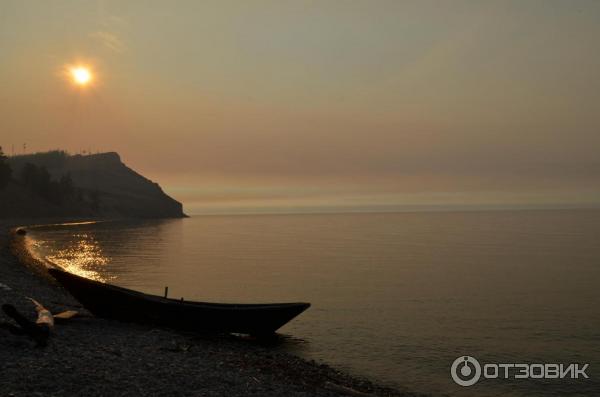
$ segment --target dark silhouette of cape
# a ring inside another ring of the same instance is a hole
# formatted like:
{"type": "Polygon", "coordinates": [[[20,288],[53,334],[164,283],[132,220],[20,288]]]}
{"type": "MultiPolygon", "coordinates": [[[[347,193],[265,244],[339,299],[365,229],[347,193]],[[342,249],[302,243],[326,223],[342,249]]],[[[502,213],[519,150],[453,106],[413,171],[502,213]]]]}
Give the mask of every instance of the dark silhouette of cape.
{"type": "Polygon", "coordinates": [[[125,165],[117,153],[112,152],[88,155],[70,155],[62,151],[49,152],[9,157],[8,162],[12,171],[12,176],[8,184],[0,189],[0,218],[78,217],[121,218],[176,218],[185,217],[181,203],[165,194],[159,185],[144,177],[125,165]]]}

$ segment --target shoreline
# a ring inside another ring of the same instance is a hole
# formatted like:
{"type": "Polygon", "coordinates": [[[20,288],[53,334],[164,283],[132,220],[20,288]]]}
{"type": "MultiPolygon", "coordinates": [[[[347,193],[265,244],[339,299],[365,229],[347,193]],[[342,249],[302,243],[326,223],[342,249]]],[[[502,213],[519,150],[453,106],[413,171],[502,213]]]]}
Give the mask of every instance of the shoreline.
{"type": "MultiPolygon", "coordinates": [[[[209,337],[178,332],[167,329],[102,319],[89,315],[76,300],[54,282],[23,244],[25,238],[10,233],[10,229],[35,222],[24,219],[17,221],[0,221],[0,303],[11,303],[30,319],[35,320],[35,310],[26,297],[37,299],[53,313],[68,310],[80,310],[84,316],[57,325],[47,347],[43,349],[34,347],[34,343],[25,337],[11,335],[5,330],[0,330],[0,394],[17,396],[34,394],[55,396],[94,395],[244,396],[253,394],[259,396],[413,396],[418,395],[378,385],[368,380],[338,371],[328,365],[311,361],[246,340],[230,337],[209,337]]],[[[0,312],[0,321],[9,321],[5,314],[0,312]]]]}

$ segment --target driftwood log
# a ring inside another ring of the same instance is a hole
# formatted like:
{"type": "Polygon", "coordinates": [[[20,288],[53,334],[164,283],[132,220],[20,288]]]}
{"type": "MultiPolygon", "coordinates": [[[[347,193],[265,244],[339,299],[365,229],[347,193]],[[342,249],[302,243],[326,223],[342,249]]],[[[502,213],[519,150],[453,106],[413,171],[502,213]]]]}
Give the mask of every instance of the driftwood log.
{"type": "Polygon", "coordinates": [[[13,305],[7,304],[3,304],[2,309],[6,315],[13,319],[18,325],[17,327],[11,324],[4,324],[4,327],[9,329],[13,334],[20,335],[26,335],[33,339],[38,347],[42,347],[46,346],[48,338],[50,334],[50,327],[46,324],[38,324],[29,320],[20,313],[18,311],[13,305]]]}
{"type": "Polygon", "coordinates": [[[36,322],[31,321],[21,314],[13,305],[7,304],[2,304],[2,311],[16,322],[18,326],[8,323],[1,323],[0,327],[7,329],[12,333],[16,335],[26,335],[33,339],[38,347],[43,347],[47,345],[47,341],[55,324],[55,319],[69,319],[77,315],[78,311],[67,311],[54,315],[41,304],[32,298],[28,298],[34,305],[38,316],[36,322]]]}

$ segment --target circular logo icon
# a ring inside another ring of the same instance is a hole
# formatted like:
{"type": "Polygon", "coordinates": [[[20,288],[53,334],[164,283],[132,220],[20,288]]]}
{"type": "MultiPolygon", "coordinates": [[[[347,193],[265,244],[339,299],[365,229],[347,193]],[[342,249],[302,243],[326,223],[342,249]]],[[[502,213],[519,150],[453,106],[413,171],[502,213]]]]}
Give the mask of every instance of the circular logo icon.
{"type": "Polygon", "coordinates": [[[478,361],[474,357],[468,356],[460,356],[452,363],[451,370],[451,375],[454,382],[463,387],[474,385],[480,379],[481,373],[481,367],[478,361]]]}

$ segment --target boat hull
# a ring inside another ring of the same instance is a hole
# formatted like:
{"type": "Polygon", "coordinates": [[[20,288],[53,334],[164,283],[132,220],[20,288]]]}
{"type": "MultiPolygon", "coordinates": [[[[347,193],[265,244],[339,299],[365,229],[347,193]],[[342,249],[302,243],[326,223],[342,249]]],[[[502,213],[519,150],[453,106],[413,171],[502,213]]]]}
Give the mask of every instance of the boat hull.
{"type": "Polygon", "coordinates": [[[88,279],[52,267],[48,272],[88,310],[96,316],[130,322],[159,325],[177,329],[202,333],[238,333],[254,335],[262,335],[271,334],[308,308],[310,303],[240,304],[227,304],[184,301],[159,297],[88,279]]]}

